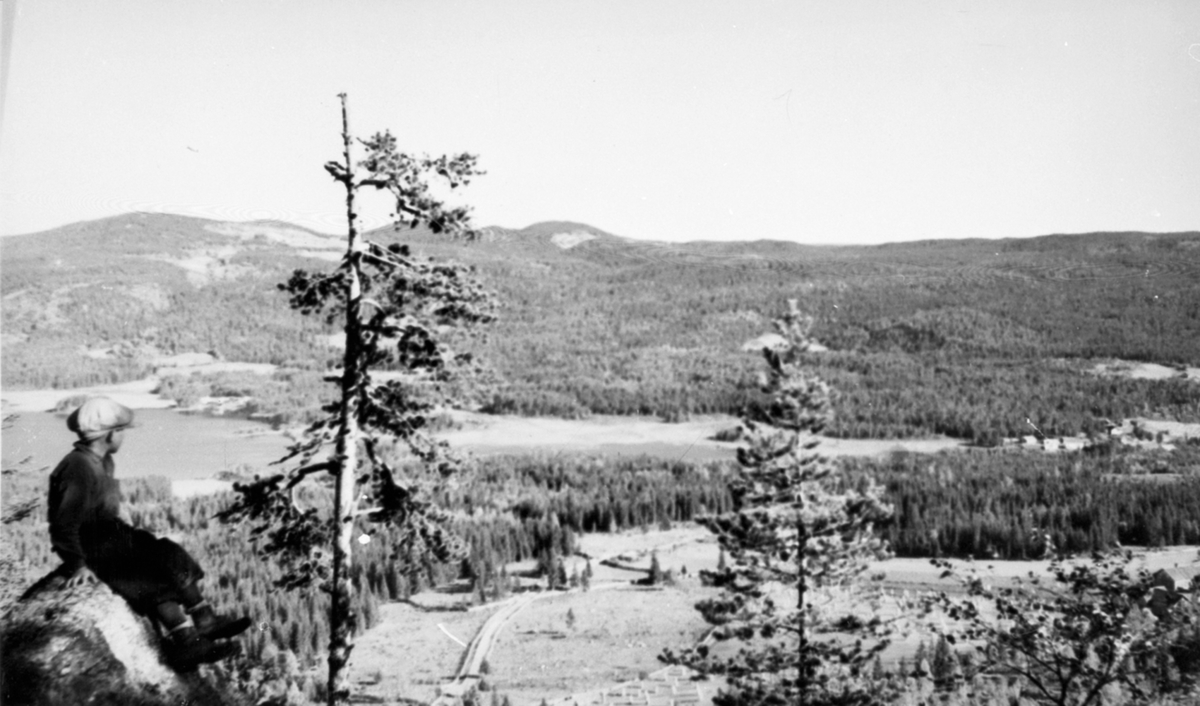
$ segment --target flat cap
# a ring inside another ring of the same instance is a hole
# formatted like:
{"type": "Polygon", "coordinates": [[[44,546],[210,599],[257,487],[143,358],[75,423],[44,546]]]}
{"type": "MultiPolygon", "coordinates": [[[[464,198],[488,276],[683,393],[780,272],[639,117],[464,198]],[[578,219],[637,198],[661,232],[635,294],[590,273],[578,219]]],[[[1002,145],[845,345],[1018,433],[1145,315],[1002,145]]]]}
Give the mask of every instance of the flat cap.
{"type": "Polygon", "coordinates": [[[94,397],[87,400],[67,417],[67,428],[85,439],[94,439],[109,432],[133,426],[134,411],[106,397],[94,397]]]}

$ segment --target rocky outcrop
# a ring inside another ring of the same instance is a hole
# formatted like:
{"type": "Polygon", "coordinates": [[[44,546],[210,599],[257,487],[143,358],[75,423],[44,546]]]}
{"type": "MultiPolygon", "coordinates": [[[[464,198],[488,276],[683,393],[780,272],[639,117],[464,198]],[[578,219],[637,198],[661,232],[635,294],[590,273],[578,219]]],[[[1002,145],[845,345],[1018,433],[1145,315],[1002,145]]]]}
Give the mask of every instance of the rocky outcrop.
{"type": "Polygon", "coordinates": [[[243,700],[217,685],[207,667],[188,674],[177,673],[165,665],[159,647],[159,641],[148,621],[135,614],[126,602],[103,585],[66,589],[64,579],[52,573],[39,581],[8,609],[0,626],[0,704],[12,706],[242,706],[243,700]]]}

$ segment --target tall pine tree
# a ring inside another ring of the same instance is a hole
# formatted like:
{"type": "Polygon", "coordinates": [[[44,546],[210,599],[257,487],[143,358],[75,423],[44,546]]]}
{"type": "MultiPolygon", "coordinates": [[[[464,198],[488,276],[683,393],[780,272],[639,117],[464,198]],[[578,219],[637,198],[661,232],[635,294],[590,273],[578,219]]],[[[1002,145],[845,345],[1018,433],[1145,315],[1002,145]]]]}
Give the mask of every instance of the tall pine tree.
{"type": "Polygon", "coordinates": [[[455,371],[469,365],[469,357],[448,350],[443,331],[490,320],[491,298],[463,267],[420,259],[401,244],[384,247],[366,240],[358,231],[356,197],[363,187],[387,191],[394,199],[396,225],[425,226],[435,233],[470,233],[466,208],[447,208],[429,192],[432,179],[441,177],[453,188],[467,183],[478,173],[475,156],[468,154],[432,158],[402,153],[390,132],[378,133],[368,140],[355,140],[350,132],[345,94],[341,94],[343,160],[327,162],[324,169],[345,188],[348,229],[346,254],[333,272],[317,273],[297,270],[281,288],[290,294],[291,306],[303,314],[320,316],[346,333],[342,370],[326,379],[339,386],[340,394],[282,460],[290,464],[288,471],[234,487],[241,496],[220,515],[225,522],[249,522],[262,550],[282,562],[281,587],[298,588],[316,584],[330,595],[328,704],[347,703],[350,694],[346,670],[358,621],[352,575],[354,542],[369,542],[374,535],[399,538],[391,556],[405,558],[409,572],[431,559],[445,561],[463,556],[464,544],[448,531],[449,514],[432,504],[431,497],[461,466],[446,447],[424,434],[431,412],[448,401],[446,391],[455,371]],[[334,488],[333,507],[319,507],[301,484],[313,477],[330,479],[334,488]],[[366,158],[356,162],[352,155],[356,142],[366,150],[366,158]],[[394,371],[386,377],[374,372],[385,365],[394,371]],[[406,453],[411,462],[402,467],[395,462],[406,453]],[[381,525],[391,526],[392,532],[377,532],[381,525]]]}

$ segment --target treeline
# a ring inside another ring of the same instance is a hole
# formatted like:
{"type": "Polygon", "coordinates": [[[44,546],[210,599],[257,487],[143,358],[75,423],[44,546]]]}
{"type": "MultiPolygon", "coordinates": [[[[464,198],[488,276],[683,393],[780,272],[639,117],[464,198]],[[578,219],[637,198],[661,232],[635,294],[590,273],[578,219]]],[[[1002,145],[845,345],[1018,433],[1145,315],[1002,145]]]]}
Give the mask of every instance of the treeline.
{"type": "Polygon", "coordinates": [[[1069,362],[1039,359],[959,361],[944,355],[916,356],[899,352],[867,354],[838,352],[809,356],[810,367],[835,390],[835,418],[828,433],[845,438],[902,438],[940,433],[986,446],[998,445],[1003,438],[1041,433],[1051,437],[1104,433],[1106,419],[1118,421],[1135,416],[1200,422],[1200,384],[1184,379],[1142,380],[1094,375],[1069,362]]]}
{"type": "Polygon", "coordinates": [[[898,453],[884,460],[846,458],[841,461],[853,483],[872,477],[885,488],[884,498],[894,506],[894,518],[881,531],[898,557],[967,557],[1003,559],[1034,559],[1043,556],[1049,538],[1056,551],[1078,554],[1107,549],[1119,545],[1156,547],[1200,543],[1200,465],[1200,446],[1189,445],[1169,456],[1104,447],[1095,451],[1053,454],[1007,450],[922,455],[898,453]]]}

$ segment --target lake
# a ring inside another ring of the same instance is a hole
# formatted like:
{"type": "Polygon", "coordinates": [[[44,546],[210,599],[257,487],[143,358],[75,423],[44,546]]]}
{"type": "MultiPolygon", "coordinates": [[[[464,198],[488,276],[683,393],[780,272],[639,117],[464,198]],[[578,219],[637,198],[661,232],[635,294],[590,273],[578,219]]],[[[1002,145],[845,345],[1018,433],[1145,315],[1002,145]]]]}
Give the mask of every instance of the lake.
{"type": "MultiPolygon", "coordinates": [[[[716,414],[670,425],[654,418],[596,416],[583,420],[494,416],[461,412],[455,417],[460,426],[435,433],[454,447],[479,455],[574,454],[617,456],[640,456],[692,461],[733,460],[736,444],[714,441],[718,432],[737,426],[737,419],[716,414]]],[[[207,479],[224,470],[248,469],[265,473],[270,463],[283,456],[291,441],[265,424],[246,420],[185,414],[168,409],[137,409],[137,428],[131,429],[117,458],[118,475],[128,477],[162,476],[172,480],[207,479]]],[[[5,469],[32,454],[34,467],[55,465],[69,450],[75,438],[65,427],[65,416],[44,412],[20,412],[13,427],[2,432],[0,451],[5,469]]],[[[818,451],[827,456],[883,456],[899,450],[923,453],[965,448],[962,441],[948,438],[896,440],[824,439],[818,451]]]]}
{"type": "MultiPolygon", "coordinates": [[[[248,466],[263,473],[271,462],[283,456],[291,441],[266,424],[245,420],[182,414],[168,409],[140,409],[135,412],[136,427],[127,431],[125,442],[116,457],[117,477],[162,476],[172,480],[209,478],[220,472],[248,466]]],[[[46,412],[20,413],[12,427],[4,430],[0,436],[0,457],[4,468],[10,468],[25,457],[32,456],[31,467],[55,466],[70,449],[77,437],[66,429],[65,416],[46,412]]]]}
{"type": "MultiPolygon", "coordinates": [[[[638,418],[567,420],[471,415],[476,424],[472,429],[446,431],[436,434],[458,448],[483,456],[534,453],[582,453],[614,456],[639,455],[695,461],[732,458],[734,452],[730,446],[715,444],[706,438],[726,421],[674,425],[638,418]]],[[[266,472],[269,464],[284,455],[291,440],[265,424],[246,420],[179,413],[169,409],[136,409],[136,427],[127,432],[125,443],[116,458],[118,477],[162,476],[172,480],[207,479],[222,471],[248,467],[253,471],[266,472]]],[[[4,430],[0,439],[0,458],[8,469],[29,455],[32,467],[55,466],[70,449],[76,437],[65,428],[65,416],[47,412],[19,412],[12,427],[4,430]]]]}

